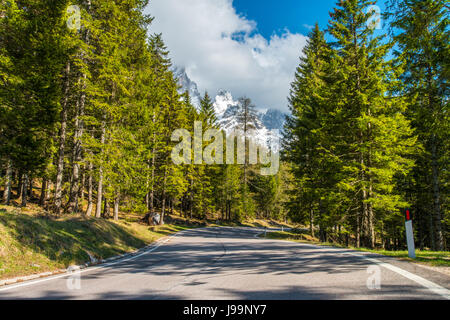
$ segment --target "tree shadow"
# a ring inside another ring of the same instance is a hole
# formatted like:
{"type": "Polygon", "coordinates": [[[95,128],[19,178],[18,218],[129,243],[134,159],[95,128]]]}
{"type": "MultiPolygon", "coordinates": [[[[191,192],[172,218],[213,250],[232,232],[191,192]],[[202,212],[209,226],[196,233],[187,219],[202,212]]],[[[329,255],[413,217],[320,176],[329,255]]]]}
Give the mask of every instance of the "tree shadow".
{"type": "Polygon", "coordinates": [[[23,214],[9,213],[3,210],[0,216],[0,222],[6,229],[11,239],[9,244],[17,247],[19,251],[25,252],[30,251],[37,254],[42,254],[50,260],[66,267],[72,264],[80,264],[90,261],[90,255],[98,260],[121,254],[144,247],[146,243],[121,226],[105,220],[81,217],[76,217],[60,220],[47,216],[31,216],[23,214]]]}
{"type": "MultiPolygon", "coordinates": [[[[381,292],[371,291],[366,287],[367,268],[371,263],[359,257],[346,254],[349,250],[275,241],[255,241],[254,236],[258,231],[213,228],[191,230],[184,233],[181,239],[169,242],[150,254],[143,254],[135,259],[121,262],[82,274],[82,291],[68,291],[64,279],[52,281],[42,285],[32,286],[36,298],[55,299],[96,299],[109,300],[128,299],[133,300],[202,299],[287,300],[382,299],[401,299],[405,298],[420,299],[440,298],[430,294],[424,287],[403,282],[383,283],[381,292]],[[273,279],[263,291],[257,284],[263,284],[268,275],[273,279]],[[243,286],[241,281],[247,281],[256,285],[243,286]],[[322,281],[329,278],[330,282],[322,281]],[[278,279],[284,280],[278,284],[278,279]]],[[[24,294],[19,289],[1,294],[6,299],[22,298],[24,294]]]]}

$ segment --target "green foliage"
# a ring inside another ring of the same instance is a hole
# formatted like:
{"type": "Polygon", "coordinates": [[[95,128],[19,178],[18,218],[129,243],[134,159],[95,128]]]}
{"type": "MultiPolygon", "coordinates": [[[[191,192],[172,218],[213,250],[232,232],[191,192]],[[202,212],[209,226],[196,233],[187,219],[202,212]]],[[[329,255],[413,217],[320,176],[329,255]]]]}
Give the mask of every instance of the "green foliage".
{"type": "MultiPolygon", "coordinates": [[[[391,43],[382,36],[377,37],[368,22],[371,17],[369,0],[338,1],[326,32],[314,27],[302,54],[289,95],[290,116],[285,127],[283,161],[278,175],[265,177],[257,174],[261,166],[246,163],[238,165],[175,165],[171,160],[171,153],[176,143],[170,139],[174,130],[184,128],[194,135],[194,121],[202,122],[203,131],[219,128],[212,99],[206,92],[197,111],[193,106],[188,93],[180,93],[178,82],[171,70],[171,62],[161,34],[152,34],[152,18],[143,13],[148,0],[105,1],[101,0],[7,0],[0,3],[0,182],[19,190],[28,176],[43,183],[41,202],[49,209],[62,198],[67,212],[82,211],[91,214],[96,197],[99,211],[104,204],[104,216],[109,217],[109,206],[114,205],[115,219],[120,208],[142,214],[150,210],[165,213],[176,209],[186,216],[203,218],[220,215],[222,219],[242,221],[256,217],[283,219],[289,218],[310,225],[313,233],[318,226],[320,240],[337,238],[372,247],[379,238],[385,247],[401,247],[403,227],[401,208],[412,206],[420,246],[442,249],[448,241],[449,212],[448,179],[449,146],[448,89],[450,46],[448,27],[448,6],[445,0],[389,0],[386,18],[391,24],[391,43]],[[67,26],[69,4],[81,8],[81,25],[79,30],[72,30],[67,26]],[[52,198],[53,190],[44,187],[52,184],[60,187],[52,198]],[[388,61],[390,51],[396,59],[388,61]],[[13,170],[6,170],[11,162],[13,170]]],[[[248,98],[241,98],[235,115],[240,127],[246,133],[252,129],[257,116],[255,107],[248,98]]],[[[203,149],[213,141],[203,141],[203,149]]]]}
{"type": "Polygon", "coordinates": [[[292,116],[286,125],[286,158],[293,163],[292,170],[297,189],[294,193],[290,211],[304,222],[308,217],[311,225],[318,224],[323,241],[338,225],[355,234],[356,244],[360,245],[360,236],[364,245],[373,247],[375,243],[375,231],[379,225],[408,204],[404,194],[398,190],[396,176],[407,176],[414,163],[409,156],[415,151],[416,139],[408,121],[404,115],[405,105],[401,99],[389,96],[391,68],[384,58],[390,46],[382,43],[382,37],[375,37],[367,22],[371,14],[366,12],[371,1],[350,0],[339,3],[331,16],[328,32],[333,38],[333,42],[327,43],[317,25],[311,34],[292,86],[290,101],[292,116]]]}
{"type": "Polygon", "coordinates": [[[445,234],[449,212],[448,207],[448,185],[449,123],[448,115],[450,38],[449,27],[449,12],[448,1],[440,0],[432,0],[420,1],[416,0],[404,1],[389,0],[387,19],[391,19],[391,31],[396,47],[394,53],[395,57],[394,66],[396,68],[398,81],[393,89],[394,93],[404,99],[407,109],[405,113],[418,137],[418,144],[423,147],[412,156],[416,163],[412,174],[404,182],[405,188],[409,194],[418,223],[418,236],[422,245],[426,244],[436,250],[442,250],[449,239],[445,234]]]}

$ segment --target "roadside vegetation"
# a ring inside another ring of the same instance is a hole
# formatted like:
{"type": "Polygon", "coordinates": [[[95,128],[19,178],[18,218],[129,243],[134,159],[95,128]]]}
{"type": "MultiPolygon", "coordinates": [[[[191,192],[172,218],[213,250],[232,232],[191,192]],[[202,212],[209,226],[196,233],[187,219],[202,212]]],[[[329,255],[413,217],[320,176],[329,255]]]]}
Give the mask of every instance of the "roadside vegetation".
{"type": "Polygon", "coordinates": [[[448,250],[449,236],[449,195],[448,188],[449,140],[448,102],[449,12],[448,1],[440,0],[387,1],[383,17],[372,16],[370,6],[375,2],[363,0],[337,1],[326,29],[321,29],[318,25],[311,31],[292,84],[289,102],[291,112],[285,129],[284,146],[285,159],[291,166],[291,187],[288,198],[289,216],[295,221],[317,227],[317,235],[322,242],[335,242],[336,234],[341,235],[338,243],[373,249],[380,247],[397,251],[405,247],[405,210],[409,208],[413,221],[417,246],[422,249],[429,248],[436,252],[448,250]],[[382,23],[388,32],[377,31],[375,27],[378,22],[382,23]]]}
{"type": "Polygon", "coordinates": [[[274,221],[252,220],[244,223],[234,222],[222,223],[218,221],[202,219],[187,219],[178,215],[170,215],[166,217],[167,224],[160,226],[149,226],[141,222],[142,216],[130,214],[121,214],[118,221],[99,219],[82,215],[70,215],[58,217],[48,214],[35,205],[30,205],[26,208],[0,205],[0,280],[14,277],[65,269],[70,266],[89,262],[93,259],[100,260],[135,251],[146,246],[163,237],[168,236],[180,231],[193,228],[219,226],[242,227],[291,227],[287,224],[280,224],[274,221]]]}
{"type": "MultiPolygon", "coordinates": [[[[282,240],[325,246],[329,246],[343,248],[347,248],[360,251],[376,253],[381,255],[393,257],[413,262],[439,267],[450,267],[450,252],[446,251],[416,250],[416,259],[412,259],[408,257],[408,251],[406,250],[393,251],[382,249],[357,248],[352,246],[347,246],[334,242],[322,242],[317,238],[310,235],[308,231],[304,231],[299,229],[295,229],[288,232],[268,232],[265,237],[266,239],[282,240]]],[[[264,233],[259,236],[264,238],[264,233]]]]}
{"type": "MultiPolygon", "coordinates": [[[[379,36],[372,21],[378,21],[369,7],[374,1],[362,0],[337,1],[326,30],[316,26],[309,34],[290,90],[289,103],[290,112],[284,130],[279,173],[272,176],[259,175],[261,165],[250,164],[248,153],[238,164],[175,164],[170,158],[179,141],[171,139],[175,129],[185,128],[192,137],[196,123],[201,123],[203,130],[220,129],[212,98],[205,92],[198,109],[193,105],[188,92],[181,92],[162,34],[154,34],[151,17],[144,13],[153,5],[147,0],[106,1],[62,0],[0,0],[0,197],[5,206],[0,209],[0,277],[40,272],[114,255],[135,250],[161,237],[186,228],[214,225],[267,227],[282,226],[273,220],[289,221],[310,226],[310,233],[271,233],[270,237],[353,246],[402,257],[406,246],[403,210],[411,208],[419,259],[423,262],[447,265],[450,239],[449,182],[448,59],[450,55],[449,8],[446,0],[388,0],[384,20],[391,32],[379,36]],[[147,213],[159,215],[160,226],[150,227],[139,222],[147,213]],[[79,10],[78,16],[67,16],[74,4],[79,10]],[[79,22],[70,28],[73,18],[79,22]]],[[[255,108],[250,99],[241,98],[235,120],[245,136],[255,123],[255,108]]],[[[245,152],[250,146],[249,139],[244,138],[245,152]]],[[[220,156],[215,148],[208,155],[220,156]]],[[[214,145],[205,141],[204,150],[214,145]]]]}
{"type": "Polygon", "coordinates": [[[32,207],[21,209],[9,206],[0,206],[0,279],[8,278],[64,269],[72,265],[81,264],[94,260],[99,260],[135,251],[146,246],[159,239],[185,229],[195,227],[194,224],[185,224],[181,223],[150,227],[139,222],[139,216],[128,216],[117,221],[98,219],[81,215],[64,216],[59,218],[47,215],[32,207]]]}

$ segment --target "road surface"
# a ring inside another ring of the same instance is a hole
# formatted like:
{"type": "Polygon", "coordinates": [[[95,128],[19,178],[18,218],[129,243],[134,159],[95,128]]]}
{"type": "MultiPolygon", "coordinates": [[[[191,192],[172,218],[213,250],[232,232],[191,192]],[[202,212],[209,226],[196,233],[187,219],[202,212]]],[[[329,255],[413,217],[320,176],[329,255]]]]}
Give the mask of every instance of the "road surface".
{"type": "Polygon", "coordinates": [[[284,241],[267,240],[256,237],[261,231],[248,229],[208,228],[183,231],[153,250],[124,260],[82,270],[81,274],[63,275],[26,282],[0,288],[0,299],[140,299],[239,300],[264,300],[376,299],[450,299],[450,276],[408,262],[342,249],[315,246],[284,241]]]}

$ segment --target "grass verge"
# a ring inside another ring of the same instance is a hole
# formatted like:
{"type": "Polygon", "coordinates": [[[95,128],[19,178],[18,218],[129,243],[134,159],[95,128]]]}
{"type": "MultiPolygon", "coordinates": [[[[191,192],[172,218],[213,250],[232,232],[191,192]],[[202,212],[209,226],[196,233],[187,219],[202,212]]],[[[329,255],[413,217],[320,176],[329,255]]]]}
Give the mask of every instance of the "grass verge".
{"type": "Polygon", "coordinates": [[[86,263],[93,258],[99,260],[138,250],[161,238],[186,229],[202,227],[221,226],[275,227],[290,226],[273,221],[254,220],[243,223],[229,222],[225,223],[209,220],[188,219],[175,215],[165,217],[166,224],[163,226],[149,227],[138,222],[141,216],[130,214],[124,214],[120,216],[120,221],[116,222],[110,220],[90,218],[80,215],[63,216],[59,218],[49,216],[39,207],[31,203],[27,208],[0,205],[0,279],[5,279],[58,270],[74,265],[86,263]]]}
{"type": "Polygon", "coordinates": [[[81,216],[74,216],[58,218],[53,218],[38,214],[29,209],[23,210],[12,207],[0,206],[0,279],[4,279],[57,270],[71,265],[84,263],[90,261],[92,257],[96,259],[106,259],[113,256],[135,251],[161,238],[195,226],[168,224],[163,226],[151,227],[138,223],[137,220],[128,217],[117,222],[101,219],[89,218],[81,216]]]}
{"type": "MultiPolygon", "coordinates": [[[[450,252],[446,252],[426,251],[416,250],[416,259],[412,259],[408,257],[408,251],[393,251],[359,248],[349,247],[349,249],[366,252],[376,253],[381,255],[393,257],[413,262],[436,267],[450,267],[450,252]]],[[[344,248],[344,246],[334,243],[325,243],[321,242],[316,238],[312,237],[306,233],[286,232],[269,232],[266,237],[268,239],[292,241],[317,245],[330,246],[344,248]]]]}

